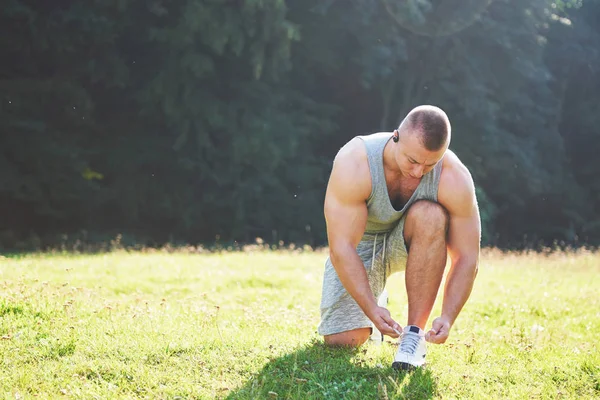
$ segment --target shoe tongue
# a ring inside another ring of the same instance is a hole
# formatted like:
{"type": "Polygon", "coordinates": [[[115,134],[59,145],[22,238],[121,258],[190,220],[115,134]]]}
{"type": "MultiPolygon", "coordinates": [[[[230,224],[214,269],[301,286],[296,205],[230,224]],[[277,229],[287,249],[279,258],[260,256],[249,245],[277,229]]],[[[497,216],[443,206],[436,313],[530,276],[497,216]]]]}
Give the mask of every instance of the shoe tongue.
{"type": "Polygon", "coordinates": [[[421,329],[417,326],[410,326],[408,331],[412,333],[416,333],[418,334],[420,330],[421,329]]]}

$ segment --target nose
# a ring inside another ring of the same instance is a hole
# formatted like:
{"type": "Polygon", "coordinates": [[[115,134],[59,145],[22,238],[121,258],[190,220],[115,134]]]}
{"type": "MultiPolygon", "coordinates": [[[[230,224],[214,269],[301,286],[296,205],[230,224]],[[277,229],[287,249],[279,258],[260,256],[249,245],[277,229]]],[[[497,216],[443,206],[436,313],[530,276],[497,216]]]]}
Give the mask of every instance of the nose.
{"type": "Polygon", "coordinates": [[[421,178],[423,176],[424,168],[423,166],[419,166],[415,167],[413,174],[416,178],[421,178]]]}

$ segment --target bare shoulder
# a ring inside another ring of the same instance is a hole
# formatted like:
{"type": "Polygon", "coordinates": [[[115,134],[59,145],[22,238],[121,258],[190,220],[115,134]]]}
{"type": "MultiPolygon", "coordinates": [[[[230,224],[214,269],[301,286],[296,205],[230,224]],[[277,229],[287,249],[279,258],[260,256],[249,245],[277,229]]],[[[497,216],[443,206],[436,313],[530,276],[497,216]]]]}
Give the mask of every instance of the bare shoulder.
{"type": "Polygon", "coordinates": [[[364,201],[368,198],[371,192],[371,179],[365,146],[363,142],[358,138],[354,138],[341,148],[335,157],[326,195],[335,195],[335,197],[346,199],[351,202],[364,201]]]}
{"type": "Polygon", "coordinates": [[[476,200],[474,183],[470,171],[452,151],[448,150],[444,158],[438,191],[438,201],[449,211],[450,215],[463,215],[471,214],[474,206],[476,207],[476,200]]]}
{"type": "Polygon", "coordinates": [[[335,158],[325,197],[324,211],[327,227],[329,244],[332,251],[339,248],[345,249],[348,245],[354,248],[360,241],[366,226],[368,212],[366,203],[371,191],[371,180],[365,146],[360,138],[355,138],[341,148],[335,158]]]}

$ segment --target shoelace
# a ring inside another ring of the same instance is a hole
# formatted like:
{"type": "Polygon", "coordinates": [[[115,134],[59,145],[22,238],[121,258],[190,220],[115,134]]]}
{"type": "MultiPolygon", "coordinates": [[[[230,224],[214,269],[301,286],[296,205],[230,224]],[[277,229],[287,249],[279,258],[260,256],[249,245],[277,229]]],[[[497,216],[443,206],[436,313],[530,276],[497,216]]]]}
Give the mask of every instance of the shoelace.
{"type": "Polygon", "coordinates": [[[412,333],[404,333],[400,344],[400,348],[401,352],[410,354],[414,355],[416,351],[420,341],[420,336],[416,334],[412,333]]]}

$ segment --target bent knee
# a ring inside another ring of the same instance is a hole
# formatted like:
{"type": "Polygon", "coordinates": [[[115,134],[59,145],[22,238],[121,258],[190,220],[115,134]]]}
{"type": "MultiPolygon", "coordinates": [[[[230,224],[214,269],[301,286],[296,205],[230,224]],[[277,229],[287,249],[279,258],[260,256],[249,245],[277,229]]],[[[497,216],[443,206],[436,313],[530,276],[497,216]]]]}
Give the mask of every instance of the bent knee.
{"type": "Polygon", "coordinates": [[[407,220],[412,220],[419,223],[425,223],[429,226],[441,227],[446,231],[448,227],[449,218],[447,210],[439,203],[427,200],[417,200],[409,209],[407,215],[407,220]]]}
{"type": "Polygon", "coordinates": [[[409,249],[412,242],[413,237],[445,239],[447,235],[449,226],[449,218],[447,210],[439,204],[428,200],[419,200],[410,207],[407,214],[403,233],[407,250],[409,249]]]}
{"type": "Polygon", "coordinates": [[[358,347],[365,343],[369,338],[371,334],[371,328],[362,328],[330,335],[325,335],[324,340],[325,344],[329,346],[342,347],[358,347]]]}

